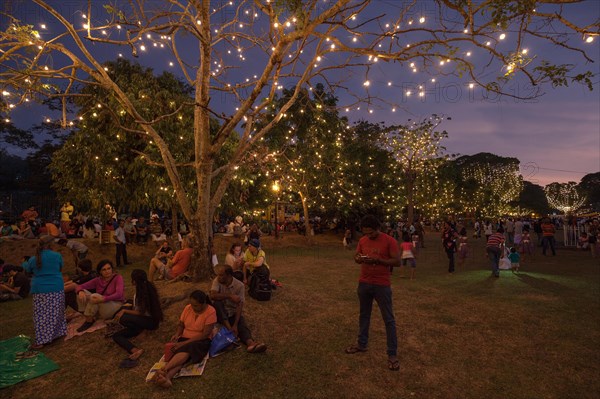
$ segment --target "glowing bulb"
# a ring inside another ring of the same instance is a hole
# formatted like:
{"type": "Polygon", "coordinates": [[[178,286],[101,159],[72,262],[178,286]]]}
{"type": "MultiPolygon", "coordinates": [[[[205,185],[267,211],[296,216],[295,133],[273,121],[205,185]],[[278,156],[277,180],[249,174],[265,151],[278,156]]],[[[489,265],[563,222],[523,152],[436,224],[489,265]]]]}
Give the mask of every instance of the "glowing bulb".
{"type": "Polygon", "coordinates": [[[502,33],[499,37],[499,40],[504,40],[506,38],[506,34],[502,33]]]}
{"type": "Polygon", "coordinates": [[[594,41],[594,37],[592,36],[588,36],[585,41],[587,42],[585,43],[592,43],[594,41]]]}
{"type": "Polygon", "coordinates": [[[522,51],[522,55],[523,53],[524,55],[528,53],[528,49],[523,49],[522,51]]]}
{"type": "Polygon", "coordinates": [[[46,25],[44,24],[42,24],[40,25],[41,29],[46,29],[46,25]]]}
{"type": "Polygon", "coordinates": [[[425,17],[421,17],[419,20],[420,23],[424,23],[425,21],[425,17]]]}
{"type": "Polygon", "coordinates": [[[364,82],[363,85],[363,86],[367,87],[370,86],[370,81],[368,80],[364,82]]]}

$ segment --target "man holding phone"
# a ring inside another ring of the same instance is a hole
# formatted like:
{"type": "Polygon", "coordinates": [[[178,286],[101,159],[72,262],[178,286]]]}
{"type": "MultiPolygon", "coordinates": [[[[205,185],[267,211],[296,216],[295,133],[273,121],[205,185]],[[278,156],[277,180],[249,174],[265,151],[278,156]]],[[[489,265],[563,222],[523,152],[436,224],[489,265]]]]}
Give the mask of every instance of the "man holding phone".
{"type": "Polygon", "coordinates": [[[352,354],[367,351],[369,329],[373,302],[376,301],[380,310],[385,324],[387,340],[388,369],[392,371],[398,371],[400,367],[397,355],[397,340],[396,325],[392,305],[392,295],[390,279],[390,268],[400,265],[399,249],[396,240],[387,234],[380,232],[380,223],[374,215],[366,215],[361,221],[361,229],[363,236],[359,241],[354,259],[361,267],[359,283],[357,290],[360,306],[358,342],[345,349],[346,354],[352,354]]]}

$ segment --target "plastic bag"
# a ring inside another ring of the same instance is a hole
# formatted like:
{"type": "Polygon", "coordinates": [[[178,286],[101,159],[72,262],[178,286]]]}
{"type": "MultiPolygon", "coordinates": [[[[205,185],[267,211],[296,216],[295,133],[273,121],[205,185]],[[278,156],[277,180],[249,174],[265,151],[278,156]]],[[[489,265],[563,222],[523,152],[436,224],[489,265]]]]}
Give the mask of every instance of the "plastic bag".
{"type": "Polygon", "coordinates": [[[210,357],[215,357],[217,354],[236,342],[237,340],[233,332],[224,327],[222,327],[215,335],[212,339],[211,346],[209,352],[210,357]]]}

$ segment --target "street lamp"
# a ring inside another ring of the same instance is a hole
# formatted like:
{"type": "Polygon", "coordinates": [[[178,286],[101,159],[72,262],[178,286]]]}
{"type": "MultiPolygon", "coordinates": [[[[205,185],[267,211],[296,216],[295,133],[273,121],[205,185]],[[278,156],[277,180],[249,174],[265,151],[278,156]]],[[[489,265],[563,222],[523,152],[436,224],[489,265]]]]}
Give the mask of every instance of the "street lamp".
{"type": "Polygon", "coordinates": [[[272,191],[276,194],[275,207],[275,238],[277,239],[279,238],[278,217],[278,194],[280,190],[279,182],[275,181],[272,186],[272,191]]]}

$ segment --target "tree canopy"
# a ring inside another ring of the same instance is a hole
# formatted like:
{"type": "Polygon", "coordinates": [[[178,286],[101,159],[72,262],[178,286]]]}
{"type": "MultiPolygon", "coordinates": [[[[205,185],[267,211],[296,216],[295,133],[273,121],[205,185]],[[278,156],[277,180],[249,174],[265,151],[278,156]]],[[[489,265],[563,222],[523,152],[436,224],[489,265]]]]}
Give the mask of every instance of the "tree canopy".
{"type": "MultiPolygon", "coordinates": [[[[89,122],[95,111],[101,119],[110,116],[121,132],[134,138],[147,136],[145,148],[132,163],[143,162],[146,156],[165,170],[157,175],[174,197],[193,230],[199,266],[192,269],[205,277],[211,273],[209,249],[210,223],[241,163],[245,162],[255,145],[266,138],[304,92],[322,82],[325,90],[350,99],[343,105],[350,111],[361,107],[402,106],[398,98],[385,98],[375,84],[379,64],[393,64],[407,76],[419,72],[456,79],[489,91],[520,98],[540,95],[544,83],[556,86],[579,82],[591,87],[592,73],[557,58],[553,60],[526,47],[533,43],[550,43],[587,62],[592,60],[583,48],[585,38],[599,34],[596,22],[578,24],[568,19],[563,10],[571,3],[563,0],[534,0],[445,1],[427,2],[428,11],[421,9],[422,2],[401,3],[395,14],[382,13],[379,1],[309,1],[167,2],[146,1],[126,2],[81,2],[81,21],[75,21],[61,9],[43,0],[32,0],[33,15],[43,14],[49,22],[38,27],[7,12],[0,37],[0,86],[4,92],[0,105],[2,113],[43,96],[57,99],[62,105],[61,126],[89,122]],[[140,91],[128,91],[128,82],[119,79],[103,61],[102,50],[126,53],[134,57],[153,51],[166,51],[188,86],[194,99],[169,106],[166,95],[156,97],[161,106],[150,107],[140,91]],[[169,139],[172,126],[184,125],[189,135],[189,157],[182,163],[181,146],[169,139]],[[101,95],[102,103],[91,102],[76,117],[68,112],[69,97],[89,98],[95,92],[101,95]],[[272,118],[268,118],[276,94],[285,87],[294,89],[272,118]],[[508,82],[516,80],[529,83],[534,90],[524,95],[511,91],[508,82]],[[227,143],[236,130],[240,129],[239,139],[232,148],[227,143]],[[193,174],[195,195],[190,195],[187,174],[193,174]],[[218,161],[225,151],[232,151],[223,165],[218,161]],[[179,114],[190,115],[189,120],[178,121],[179,114]],[[213,117],[220,122],[215,130],[211,129],[213,117]],[[105,111],[102,116],[96,111],[99,103],[105,111]],[[82,84],[89,92],[78,92],[82,84]]],[[[100,167],[105,179],[110,168],[100,167]]],[[[415,80],[415,92],[424,93],[415,80]]],[[[96,134],[112,135],[104,129],[96,134]]]]}

